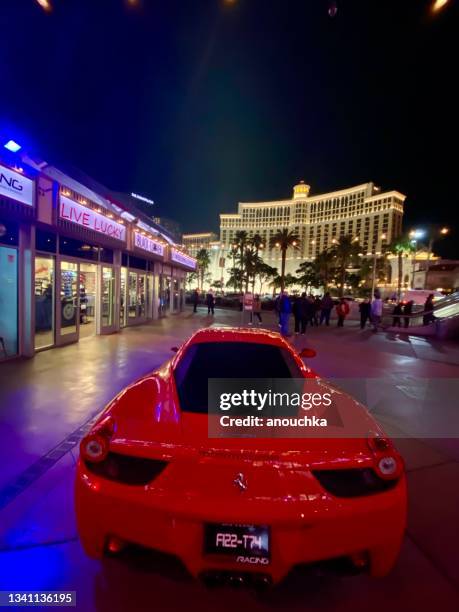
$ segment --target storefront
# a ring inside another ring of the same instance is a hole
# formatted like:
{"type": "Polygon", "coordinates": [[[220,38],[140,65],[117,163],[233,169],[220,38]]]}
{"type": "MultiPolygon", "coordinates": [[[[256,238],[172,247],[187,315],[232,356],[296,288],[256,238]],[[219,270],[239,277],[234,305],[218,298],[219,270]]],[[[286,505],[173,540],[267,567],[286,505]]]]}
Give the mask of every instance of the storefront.
{"type": "Polygon", "coordinates": [[[174,245],[160,227],[148,223],[135,208],[127,210],[116,199],[97,192],[51,166],[37,165],[29,159],[19,167],[9,161],[0,163],[0,360],[18,356],[32,356],[38,351],[75,342],[99,334],[110,334],[128,326],[141,324],[168,314],[180,312],[183,306],[183,290],[187,264],[194,264],[194,260],[185,261],[182,254],[174,255],[174,245]]]}
{"type": "Polygon", "coordinates": [[[30,295],[23,289],[31,272],[30,227],[35,217],[35,181],[33,175],[27,175],[21,166],[9,166],[0,164],[0,360],[9,359],[22,353],[21,349],[27,345],[27,323],[24,319],[30,305],[30,295]]]}

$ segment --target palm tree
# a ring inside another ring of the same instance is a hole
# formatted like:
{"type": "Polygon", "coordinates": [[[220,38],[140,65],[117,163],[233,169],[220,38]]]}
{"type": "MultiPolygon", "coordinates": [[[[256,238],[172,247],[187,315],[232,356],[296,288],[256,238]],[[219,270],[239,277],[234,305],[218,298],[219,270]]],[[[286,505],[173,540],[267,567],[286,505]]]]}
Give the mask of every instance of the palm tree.
{"type": "Polygon", "coordinates": [[[202,291],[205,276],[210,264],[210,257],[208,251],[205,249],[200,249],[197,253],[196,257],[197,263],[197,270],[198,276],[200,283],[200,288],[202,291]]]}
{"type": "Polygon", "coordinates": [[[252,293],[254,286],[255,282],[255,278],[257,267],[261,260],[254,248],[246,248],[244,253],[243,264],[244,264],[243,273],[245,281],[245,291],[248,292],[248,287],[250,279],[252,278],[252,293]]]}
{"type": "Polygon", "coordinates": [[[297,276],[297,282],[307,290],[308,288],[313,286],[317,287],[320,283],[320,276],[317,268],[317,264],[314,262],[303,261],[300,265],[296,272],[297,276]]]}
{"type": "Polygon", "coordinates": [[[228,270],[229,278],[226,284],[227,287],[231,287],[236,290],[241,287],[244,279],[241,271],[239,267],[233,267],[228,270]]]}
{"type": "Polygon", "coordinates": [[[263,283],[278,276],[278,269],[267,264],[260,259],[257,265],[256,274],[258,275],[260,282],[260,294],[262,291],[263,283]]]}
{"type": "Polygon", "coordinates": [[[259,251],[263,246],[263,239],[260,234],[256,233],[250,238],[250,245],[254,251],[255,259],[254,257],[254,262],[252,280],[252,293],[254,293],[255,281],[256,271],[257,267],[257,263],[259,259],[259,251]]]}
{"type": "Polygon", "coordinates": [[[341,236],[337,244],[334,245],[331,249],[334,257],[336,257],[336,265],[339,276],[339,294],[342,298],[344,292],[344,288],[346,277],[346,271],[349,266],[355,259],[358,255],[360,248],[358,242],[349,235],[347,236],[341,236]]]}
{"type": "Polygon", "coordinates": [[[240,230],[235,233],[235,246],[238,251],[239,255],[239,259],[241,274],[241,280],[240,288],[241,294],[243,291],[243,286],[244,256],[245,250],[247,246],[248,240],[248,233],[244,230],[240,230]]]}
{"type": "Polygon", "coordinates": [[[332,251],[328,249],[326,249],[317,255],[314,261],[320,281],[321,281],[324,288],[324,292],[326,293],[330,279],[335,262],[335,257],[332,251]]]}
{"type": "Polygon", "coordinates": [[[400,236],[391,243],[388,251],[398,256],[398,280],[397,293],[398,299],[400,299],[402,282],[403,270],[403,256],[407,256],[415,251],[415,246],[408,236],[400,236]]]}
{"type": "Polygon", "coordinates": [[[278,247],[281,251],[281,263],[280,286],[282,292],[285,287],[285,267],[287,250],[290,248],[299,249],[300,245],[300,238],[295,232],[291,232],[286,228],[278,231],[275,235],[270,238],[270,247],[273,248],[278,247]]]}

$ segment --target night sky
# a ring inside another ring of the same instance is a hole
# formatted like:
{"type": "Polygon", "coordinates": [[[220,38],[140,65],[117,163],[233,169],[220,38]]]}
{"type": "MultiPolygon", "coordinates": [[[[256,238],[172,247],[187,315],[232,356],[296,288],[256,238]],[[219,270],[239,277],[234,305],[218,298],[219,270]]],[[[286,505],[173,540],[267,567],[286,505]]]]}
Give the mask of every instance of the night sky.
{"type": "MultiPolygon", "coordinates": [[[[291,197],[291,188],[300,178],[309,183],[313,194],[374,180],[385,189],[398,189],[407,195],[405,229],[428,222],[452,224],[457,216],[457,122],[459,105],[457,60],[459,56],[458,3],[453,1],[439,16],[431,17],[427,0],[338,0],[338,14],[330,19],[327,0],[238,0],[228,5],[222,0],[143,0],[138,8],[129,7],[127,0],[53,0],[55,10],[48,15],[32,0],[0,0],[0,124],[51,162],[73,164],[116,191],[139,192],[155,200],[157,213],[176,219],[185,231],[218,230],[218,212],[235,212],[237,202],[291,197]]],[[[457,228],[438,250],[448,256],[459,256],[457,228]]]]}

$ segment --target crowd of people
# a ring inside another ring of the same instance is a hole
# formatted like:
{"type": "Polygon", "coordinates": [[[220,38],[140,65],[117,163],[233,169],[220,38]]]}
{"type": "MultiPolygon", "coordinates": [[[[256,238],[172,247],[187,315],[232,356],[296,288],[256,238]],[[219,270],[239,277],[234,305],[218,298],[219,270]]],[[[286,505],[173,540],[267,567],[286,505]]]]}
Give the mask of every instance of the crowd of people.
{"type": "MultiPolygon", "coordinates": [[[[336,309],[337,327],[343,327],[346,319],[350,312],[349,301],[342,297],[335,301],[328,292],[321,296],[303,293],[299,296],[290,297],[284,289],[275,300],[275,309],[277,313],[280,330],[283,335],[289,336],[289,325],[291,314],[294,319],[294,333],[304,335],[308,326],[317,327],[323,324],[329,327],[332,310],[336,309]]],[[[375,332],[381,327],[383,314],[383,302],[379,291],[375,291],[373,299],[366,298],[359,304],[360,324],[361,329],[371,326],[375,332]]],[[[392,326],[408,328],[410,324],[410,318],[413,313],[414,300],[410,300],[406,302],[397,301],[392,311],[392,326]]],[[[423,324],[428,326],[435,318],[433,313],[434,303],[433,305],[434,294],[430,294],[425,302],[423,312],[423,324]]],[[[262,324],[262,303],[259,295],[254,295],[252,305],[252,320],[262,324]]],[[[205,303],[208,315],[215,315],[215,296],[210,289],[205,296],[205,303]]],[[[199,300],[199,293],[196,288],[192,294],[193,312],[196,313],[199,300]]]]}

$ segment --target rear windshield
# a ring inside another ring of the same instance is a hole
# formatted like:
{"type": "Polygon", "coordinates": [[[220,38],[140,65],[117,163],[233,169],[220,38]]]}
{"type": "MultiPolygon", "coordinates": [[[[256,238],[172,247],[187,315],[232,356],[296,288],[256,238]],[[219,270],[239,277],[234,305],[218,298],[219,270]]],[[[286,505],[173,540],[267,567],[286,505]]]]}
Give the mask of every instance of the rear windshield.
{"type": "Polygon", "coordinates": [[[208,378],[302,378],[302,373],[296,362],[287,350],[273,345],[238,342],[211,342],[191,345],[183,356],[175,369],[174,376],[182,411],[203,413],[207,412],[208,396],[208,378]]]}

